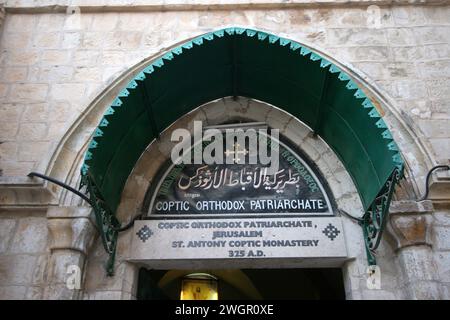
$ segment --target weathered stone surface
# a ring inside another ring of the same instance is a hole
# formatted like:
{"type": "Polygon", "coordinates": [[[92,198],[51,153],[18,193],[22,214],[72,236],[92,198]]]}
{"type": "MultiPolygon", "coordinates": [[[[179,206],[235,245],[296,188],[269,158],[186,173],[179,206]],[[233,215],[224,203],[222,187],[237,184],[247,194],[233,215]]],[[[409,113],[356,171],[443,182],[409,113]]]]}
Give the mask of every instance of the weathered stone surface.
{"type": "Polygon", "coordinates": [[[84,84],[80,83],[75,83],[71,84],[67,83],[64,83],[60,84],[56,84],[52,86],[50,93],[50,95],[53,99],[58,100],[64,100],[68,101],[73,100],[78,100],[82,99],[86,89],[84,84]]]}
{"type": "Polygon", "coordinates": [[[12,219],[0,219],[0,253],[2,253],[6,252],[9,246],[9,244],[14,234],[15,229],[16,225],[16,220],[12,219]]]}
{"type": "MultiPolygon", "coordinates": [[[[367,7],[338,3],[329,8],[317,3],[299,2],[301,7],[285,10],[288,5],[276,0],[266,0],[264,10],[254,10],[261,4],[250,4],[246,1],[235,2],[210,0],[194,5],[183,0],[147,3],[143,11],[140,3],[131,3],[126,0],[74,1],[83,6],[99,5],[95,12],[81,14],[50,11],[38,14],[28,7],[41,4],[20,0],[7,3],[25,14],[9,11],[4,22],[0,46],[0,176],[24,175],[34,168],[47,169],[51,153],[69,129],[82,132],[75,143],[70,143],[68,156],[62,157],[59,173],[66,179],[69,171],[78,171],[81,147],[87,140],[99,119],[92,116],[89,125],[83,124],[81,130],[71,126],[85,115],[95,97],[136,63],[175,43],[214,29],[234,25],[254,26],[319,48],[345,64],[351,63],[364,72],[368,86],[375,85],[389,102],[388,115],[392,108],[415,134],[414,138],[433,163],[447,163],[450,156],[448,122],[450,113],[449,98],[450,51],[449,38],[449,7],[444,5],[437,6],[406,4],[380,7],[379,27],[371,26],[373,15],[367,7]],[[109,5],[118,6],[109,14],[102,11],[109,5]],[[161,11],[160,5],[167,5],[167,12],[161,11]],[[203,7],[201,11],[194,10],[193,6],[203,7]]],[[[234,117],[257,119],[285,128],[284,134],[307,151],[327,177],[339,206],[356,215],[362,214],[360,201],[347,173],[339,169],[334,159],[307,135],[308,131],[274,112],[263,104],[254,107],[236,104],[227,109],[224,104],[201,109],[210,124],[220,123],[234,117]]],[[[408,298],[439,297],[434,280],[406,284],[396,291],[390,287],[381,293],[365,292],[360,272],[351,276],[357,279],[346,289],[350,298],[397,298],[405,293],[408,298]]],[[[449,249],[447,213],[441,212],[434,215],[433,249],[439,277],[447,279],[447,256],[439,257],[449,249]]],[[[0,297],[38,298],[46,263],[43,253],[39,255],[36,270],[36,286],[8,284],[0,289],[0,297]]],[[[404,245],[425,238],[430,228],[424,229],[422,218],[403,218],[395,218],[404,245]]],[[[419,187],[423,185],[423,174],[416,168],[428,166],[425,159],[412,152],[414,141],[400,145],[419,187]]],[[[27,196],[16,190],[2,193],[1,198],[9,204],[40,203],[49,201],[32,193],[27,196]]],[[[144,188],[149,183],[155,170],[140,168],[140,180],[134,180],[131,186],[144,188]]],[[[89,293],[92,298],[125,297],[105,284],[97,297],[95,292],[89,293]]],[[[127,217],[126,211],[136,206],[130,202],[143,194],[128,190],[125,195],[129,202],[123,201],[123,217],[127,217]]],[[[34,250],[27,240],[16,234],[14,250],[34,250]]],[[[77,296],[60,287],[54,285],[52,297],[77,296]]],[[[354,253],[361,249],[360,238],[349,232],[349,242],[355,241],[354,253]]],[[[388,266],[390,257],[383,255],[387,249],[382,248],[379,263],[382,267],[388,266]]],[[[11,230],[7,226],[4,234],[0,223],[1,237],[9,237],[11,230]]],[[[11,250],[0,241],[0,252],[11,250]]],[[[120,251],[125,255],[127,244],[120,243],[120,251]]],[[[400,136],[405,134],[395,127],[391,130],[400,136]]],[[[95,105],[100,114],[107,106],[95,105]]],[[[363,250],[355,255],[365,258],[363,250]]],[[[154,163],[161,163],[162,157],[154,163]]]]}
{"type": "Polygon", "coordinates": [[[24,141],[31,141],[35,140],[37,141],[41,140],[46,136],[47,132],[47,124],[45,123],[22,123],[19,129],[18,135],[18,139],[20,139],[24,141]]]}
{"type": "Polygon", "coordinates": [[[450,248],[450,228],[448,227],[435,226],[433,229],[433,238],[434,248],[437,250],[449,250],[450,248]]]}
{"type": "Polygon", "coordinates": [[[11,252],[16,253],[40,253],[45,251],[47,246],[47,224],[46,219],[42,218],[25,218],[19,219],[18,226],[15,235],[14,239],[11,245],[11,252]]]}
{"type": "Polygon", "coordinates": [[[17,300],[24,299],[27,288],[26,286],[0,286],[0,300],[17,300]]]}
{"type": "Polygon", "coordinates": [[[23,254],[19,255],[0,255],[0,282],[2,286],[13,285],[26,285],[31,283],[32,279],[33,269],[35,265],[37,257],[30,255],[23,254]]]}
{"type": "Polygon", "coordinates": [[[47,214],[48,218],[48,226],[50,239],[49,250],[74,250],[86,254],[92,243],[95,233],[95,229],[90,217],[90,210],[86,208],[68,207],[64,208],[56,207],[49,210],[47,214]]]}
{"type": "Polygon", "coordinates": [[[44,101],[47,96],[48,90],[48,85],[44,84],[17,84],[12,86],[12,91],[10,96],[10,100],[15,101],[23,101],[27,102],[38,101],[44,101]]]}
{"type": "Polygon", "coordinates": [[[397,240],[396,247],[397,250],[404,247],[409,246],[421,245],[426,244],[430,244],[430,231],[431,217],[423,215],[391,215],[389,221],[388,229],[395,238],[397,240]]]}

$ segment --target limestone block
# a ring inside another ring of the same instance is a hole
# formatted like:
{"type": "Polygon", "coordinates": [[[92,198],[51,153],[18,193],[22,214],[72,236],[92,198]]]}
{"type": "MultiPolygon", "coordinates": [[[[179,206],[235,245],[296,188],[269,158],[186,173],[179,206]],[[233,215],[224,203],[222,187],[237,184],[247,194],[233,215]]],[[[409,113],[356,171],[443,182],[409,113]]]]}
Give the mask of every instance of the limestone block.
{"type": "Polygon", "coordinates": [[[450,42],[450,37],[449,33],[450,31],[450,26],[436,26],[430,27],[427,26],[423,27],[414,29],[415,36],[418,44],[444,44],[450,42]]]}
{"type": "Polygon", "coordinates": [[[117,79],[120,75],[126,71],[126,68],[122,66],[123,67],[103,67],[103,71],[102,80],[104,83],[111,83],[117,79]]]}
{"type": "Polygon", "coordinates": [[[18,135],[17,137],[23,141],[33,141],[33,140],[37,141],[41,140],[46,136],[47,132],[47,124],[45,123],[22,123],[20,126],[19,130],[18,135]]]}
{"type": "Polygon", "coordinates": [[[0,143],[0,152],[1,156],[0,158],[3,160],[7,160],[14,161],[17,159],[18,143],[14,142],[2,142],[4,143],[0,143]]]}
{"type": "Polygon", "coordinates": [[[360,198],[357,194],[344,194],[341,198],[337,199],[338,207],[342,209],[356,217],[361,217],[364,213],[360,198]]]}
{"type": "Polygon", "coordinates": [[[24,299],[29,300],[43,300],[44,288],[40,286],[33,286],[28,288],[24,299]]]}
{"type": "Polygon", "coordinates": [[[4,103],[0,105],[0,117],[1,121],[10,122],[17,122],[19,119],[24,109],[24,106],[20,104],[8,104],[4,103]]]}
{"type": "Polygon", "coordinates": [[[450,120],[419,120],[418,122],[420,127],[427,137],[434,138],[449,138],[450,136],[450,120]]]}
{"type": "Polygon", "coordinates": [[[48,90],[48,84],[33,84],[23,83],[21,84],[16,84],[12,86],[12,90],[10,95],[10,99],[14,101],[21,101],[28,102],[39,101],[43,101],[46,99],[48,90]]]}
{"type": "Polygon", "coordinates": [[[94,31],[109,31],[115,29],[118,22],[119,17],[118,13],[104,13],[102,14],[98,14],[94,15],[92,24],[90,29],[94,31]]]}
{"type": "Polygon", "coordinates": [[[407,299],[422,300],[438,300],[442,299],[442,294],[440,291],[439,285],[437,282],[425,281],[417,281],[412,283],[408,286],[405,289],[407,295],[407,299]]]}
{"type": "Polygon", "coordinates": [[[450,227],[450,211],[446,210],[436,210],[432,215],[434,220],[434,224],[435,226],[437,225],[450,227]]]}
{"type": "Polygon", "coordinates": [[[12,15],[8,15],[7,18],[4,23],[4,29],[5,33],[22,31],[23,32],[32,31],[35,29],[36,25],[37,16],[35,15],[23,14],[16,14],[12,15]]]}
{"type": "Polygon", "coordinates": [[[447,78],[450,73],[450,60],[439,60],[435,61],[423,62],[418,64],[418,68],[424,78],[428,79],[439,78],[447,78]]]}
{"type": "Polygon", "coordinates": [[[0,300],[20,300],[24,299],[26,293],[27,287],[25,286],[1,286],[0,289],[0,300]]]}
{"type": "Polygon", "coordinates": [[[39,76],[39,81],[58,82],[69,81],[73,78],[74,68],[70,66],[63,66],[55,65],[53,66],[44,66],[40,69],[39,76]]]}
{"type": "Polygon", "coordinates": [[[44,255],[40,255],[37,259],[36,264],[33,270],[32,280],[32,284],[38,286],[40,286],[45,285],[47,278],[46,280],[47,275],[48,265],[49,254],[42,254],[44,255]]]}
{"type": "Polygon", "coordinates": [[[62,42],[61,44],[62,48],[66,49],[70,49],[79,47],[81,43],[81,33],[75,32],[64,32],[62,36],[62,42]]]}
{"type": "Polygon", "coordinates": [[[281,133],[289,139],[295,144],[297,144],[297,145],[307,137],[312,131],[307,126],[303,124],[299,121],[295,119],[293,119],[287,124],[285,128],[281,133]]]}
{"type": "Polygon", "coordinates": [[[59,122],[51,123],[49,126],[46,138],[47,139],[51,141],[59,141],[66,132],[70,124],[69,120],[68,122],[59,122]]]}
{"type": "Polygon", "coordinates": [[[0,253],[3,253],[7,251],[10,242],[13,237],[16,225],[16,220],[12,219],[0,219],[0,253]]]}
{"type": "Polygon", "coordinates": [[[4,98],[7,94],[8,93],[9,85],[1,83],[0,84],[0,97],[4,98]]]}
{"type": "Polygon", "coordinates": [[[51,99],[52,98],[56,100],[79,100],[83,98],[86,89],[85,84],[79,83],[62,83],[58,84],[53,84],[50,92],[51,99]]]}
{"type": "Polygon", "coordinates": [[[31,34],[29,33],[19,32],[16,32],[12,33],[5,33],[2,39],[2,46],[13,52],[17,52],[25,50],[25,48],[27,48],[29,44],[32,40],[31,34]]]}
{"type": "Polygon", "coordinates": [[[45,30],[46,32],[59,31],[63,28],[65,19],[65,15],[63,14],[40,14],[42,15],[37,15],[38,20],[37,25],[37,30],[41,30],[39,31],[45,30]]]}
{"type": "Polygon", "coordinates": [[[69,60],[70,53],[69,51],[57,50],[44,50],[42,54],[40,62],[43,64],[48,65],[59,65],[67,63],[69,60]]]}
{"type": "Polygon", "coordinates": [[[423,84],[423,81],[408,80],[401,80],[393,82],[391,87],[392,91],[391,93],[394,98],[405,99],[421,99],[426,98],[428,94],[427,89],[423,84]]]}
{"type": "Polygon", "coordinates": [[[328,44],[333,46],[337,45],[348,46],[382,46],[387,45],[387,37],[384,29],[355,28],[341,28],[337,29],[327,29],[327,38],[328,44]]]}
{"type": "Polygon", "coordinates": [[[74,73],[73,80],[79,82],[100,82],[102,79],[102,69],[97,67],[85,67],[81,66],[77,68],[76,68],[74,73]]]}
{"type": "Polygon", "coordinates": [[[1,165],[0,172],[2,172],[3,176],[24,176],[30,172],[34,166],[36,162],[24,161],[19,161],[16,160],[12,161],[2,161],[1,165]]]}
{"type": "Polygon", "coordinates": [[[431,118],[436,119],[450,119],[450,102],[447,100],[438,100],[436,101],[431,101],[431,105],[430,109],[432,113],[432,114],[431,118]]]}
{"type": "Polygon", "coordinates": [[[405,61],[403,62],[422,60],[427,54],[428,56],[428,49],[424,49],[423,47],[413,46],[407,46],[403,47],[392,47],[392,53],[395,60],[396,61],[405,61]]]}
{"type": "Polygon", "coordinates": [[[27,285],[31,283],[32,279],[33,270],[37,257],[30,255],[2,255],[0,258],[0,282],[2,286],[11,285],[27,285]]]}
{"type": "Polygon", "coordinates": [[[21,119],[22,121],[31,122],[46,122],[48,119],[48,104],[46,103],[35,103],[31,104],[27,104],[24,111],[21,119]]]}
{"type": "Polygon", "coordinates": [[[59,45],[61,40],[61,34],[58,32],[51,32],[47,33],[38,33],[33,39],[33,47],[38,48],[58,48],[59,45]]]}
{"type": "Polygon", "coordinates": [[[24,67],[5,67],[7,68],[2,68],[1,73],[1,77],[4,82],[14,82],[25,81],[27,76],[27,69],[24,67]]]}
{"type": "Polygon", "coordinates": [[[105,269],[104,261],[98,260],[90,260],[87,267],[86,272],[85,287],[85,291],[90,292],[106,290],[118,291],[122,290],[123,282],[123,278],[124,266],[123,262],[115,266],[115,275],[111,277],[112,276],[107,276],[105,269]]]}
{"type": "Polygon", "coordinates": [[[120,291],[100,291],[96,292],[93,298],[93,300],[121,300],[122,298],[122,292],[120,291]]]}
{"type": "Polygon", "coordinates": [[[103,34],[105,39],[104,46],[107,49],[119,49],[124,50],[131,49],[135,49],[139,47],[141,42],[142,34],[141,32],[125,31],[116,31],[111,33],[103,34]]]}
{"type": "Polygon", "coordinates": [[[11,246],[11,252],[16,253],[38,253],[42,252],[46,249],[47,241],[47,224],[46,219],[42,218],[22,218],[24,219],[19,219],[18,226],[13,240],[11,246]]]}
{"type": "Polygon", "coordinates": [[[411,25],[423,25],[425,22],[425,16],[421,8],[415,8],[411,6],[404,6],[406,7],[400,6],[402,7],[394,7],[391,9],[393,14],[394,22],[395,20],[396,25],[400,26],[411,25]]]}
{"type": "MultiPolygon", "coordinates": [[[[129,13],[123,12],[125,13],[119,13],[117,28],[118,30],[129,31],[143,31],[147,30],[150,19],[148,13],[129,13]]],[[[191,24],[194,21],[190,20],[191,24]]],[[[152,14],[153,17],[156,14],[152,14]]],[[[177,12],[180,14],[182,12],[177,12]]]]}
{"type": "Polygon", "coordinates": [[[95,229],[89,218],[85,217],[86,218],[70,219],[62,219],[52,218],[48,220],[48,226],[50,238],[50,244],[49,246],[50,250],[63,249],[67,249],[76,250],[85,254],[92,243],[95,229]]]}
{"type": "Polygon", "coordinates": [[[293,117],[287,113],[276,109],[271,109],[271,110],[267,115],[266,121],[267,123],[271,128],[279,130],[280,132],[284,130],[292,119],[293,119],[293,117]]]}
{"type": "Polygon", "coordinates": [[[332,48],[331,52],[345,61],[355,62],[360,61],[388,61],[388,46],[360,46],[358,47],[346,47],[332,48]]]}
{"type": "Polygon", "coordinates": [[[433,259],[430,248],[427,246],[414,246],[403,248],[398,254],[400,266],[402,267],[403,272],[402,279],[404,283],[411,283],[419,281],[438,281],[439,277],[437,271],[436,265],[433,259]]]}
{"type": "Polygon", "coordinates": [[[290,25],[295,28],[308,26],[313,18],[313,12],[309,10],[294,10],[287,12],[287,13],[290,25]]]}
{"type": "Polygon", "coordinates": [[[405,110],[409,110],[412,115],[417,117],[421,119],[430,119],[431,117],[431,105],[432,105],[431,101],[423,99],[419,99],[417,100],[409,100],[401,101],[400,104],[401,104],[403,109],[405,110]]]}
{"type": "Polygon", "coordinates": [[[1,136],[3,141],[12,140],[14,139],[17,133],[19,126],[20,125],[16,122],[10,122],[0,121],[0,138],[1,136]]]}
{"type": "Polygon", "coordinates": [[[96,50],[78,50],[73,53],[73,61],[74,65],[79,66],[95,66],[100,56],[100,52],[96,50]]]}
{"type": "Polygon", "coordinates": [[[5,64],[9,66],[22,65],[26,66],[36,64],[39,60],[39,55],[38,51],[32,50],[26,50],[28,51],[10,52],[9,52],[6,59],[5,60],[5,64]]]}
{"type": "Polygon", "coordinates": [[[316,45],[322,46],[326,46],[327,44],[327,32],[325,28],[326,27],[308,27],[304,28],[296,29],[294,33],[292,33],[291,37],[296,40],[302,43],[306,41],[309,43],[316,45]]]}
{"type": "Polygon", "coordinates": [[[450,13],[450,9],[447,5],[446,7],[432,8],[433,7],[428,8],[424,8],[423,13],[425,17],[427,22],[432,25],[435,24],[440,25],[444,24],[448,24],[448,18],[450,13]]]}
{"type": "Polygon", "coordinates": [[[389,28],[385,31],[387,31],[387,38],[389,42],[392,46],[399,46],[408,45],[412,46],[416,45],[416,43],[415,32],[413,28],[403,28],[395,27],[393,28],[389,28]]]}
{"type": "Polygon", "coordinates": [[[398,298],[396,297],[394,292],[381,289],[382,290],[373,290],[365,289],[363,290],[362,291],[362,296],[364,300],[397,300],[398,298]]]}
{"type": "Polygon", "coordinates": [[[439,279],[444,282],[450,282],[450,252],[448,251],[443,251],[439,252],[435,252],[434,255],[434,259],[436,262],[437,268],[439,275],[439,279]]]}
{"type": "Polygon", "coordinates": [[[202,111],[205,113],[208,124],[209,125],[216,125],[218,124],[225,119],[227,119],[228,115],[226,107],[224,101],[220,99],[207,104],[201,107],[202,111]]]}
{"type": "Polygon", "coordinates": [[[125,55],[127,54],[123,51],[115,50],[106,50],[102,52],[101,59],[101,64],[104,65],[122,65],[126,62],[125,55]]]}
{"type": "Polygon", "coordinates": [[[84,32],[83,35],[81,46],[84,49],[97,49],[102,46],[103,46],[105,37],[106,37],[106,34],[102,32],[84,32]]]}
{"type": "Polygon", "coordinates": [[[66,282],[69,275],[68,270],[73,266],[77,266],[81,269],[85,260],[82,253],[73,251],[63,250],[58,250],[53,252],[50,258],[49,262],[49,266],[47,270],[48,275],[49,283],[54,285],[61,284],[65,287],[66,282]]]}
{"type": "Polygon", "coordinates": [[[448,227],[435,226],[433,229],[433,248],[436,250],[446,250],[450,249],[450,228],[448,227]]]}
{"type": "Polygon", "coordinates": [[[66,31],[84,31],[89,29],[92,23],[93,18],[94,14],[85,13],[79,14],[76,12],[72,13],[74,14],[66,14],[65,17],[64,25],[63,29],[66,31]]]}
{"type": "Polygon", "coordinates": [[[18,156],[19,161],[33,161],[42,160],[43,155],[49,154],[48,153],[50,147],[50,143],[48,142],[23,142],[19,147],[19,158],[18,156]]]}

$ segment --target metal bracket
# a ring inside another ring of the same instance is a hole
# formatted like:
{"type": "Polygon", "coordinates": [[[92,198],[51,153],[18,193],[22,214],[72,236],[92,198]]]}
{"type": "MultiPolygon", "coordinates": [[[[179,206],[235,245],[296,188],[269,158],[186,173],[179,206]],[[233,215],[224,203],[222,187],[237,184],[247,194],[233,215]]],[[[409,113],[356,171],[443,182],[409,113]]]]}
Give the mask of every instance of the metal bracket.
{"type": "Polygon", "coordinates": [[[370,265],[376,265],[376,251],[381,241],[382,235],[385,228],[389,211],[389,207],[395,188],[395,186],[403,176],[403,167],[394,170],[377,197],[366,211],[359,224],[362,225],[368,263],[370,265]]]}
{"type": "Polygon", "coordinates": [[[105,251],[110,255],[106,267],[108,276],[114,276],[114,265],[117,241],[118,234],[119,232],[127,229],[135,219],[125,226],[121,228],[119,222],[112,213],[105,202],[101,197],[95,185],[87,175],[82,175],[80,187],[86,186],[88,196],[66,184],[56,179],[36,172],[29,172],[28,177],[32,178],[37,177],[56,184],[77,195],[87,202],[93,209],[95,217],[97,229],[101,237],[105,251]]]}

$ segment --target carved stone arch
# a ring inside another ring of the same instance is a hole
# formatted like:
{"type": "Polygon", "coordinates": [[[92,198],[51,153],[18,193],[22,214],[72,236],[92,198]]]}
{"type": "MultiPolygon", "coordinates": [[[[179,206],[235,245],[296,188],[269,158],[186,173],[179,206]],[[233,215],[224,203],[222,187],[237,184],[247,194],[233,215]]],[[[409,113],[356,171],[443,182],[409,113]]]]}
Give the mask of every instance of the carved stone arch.
{"type": "MultiPolygon", "coordinates": [[[[406,163],[406,176],[410,182],[413,194],[423,193],[423,187],[426,174],[429,168],[436,162],[432,155],[431,148],[421,131],[415,123],[406,120],[404,114],[397,105],[396,101],[392,98],[370,78],[370,75],[366,75],[348,62],[336,60],[325,50],[316,45],[312,45],[303,39],[297,39],[291,37],[318,53],[350,75],[359,86],[363,88],[365,92],[372,101],[382,112],[383,117],[395,140],[403,152],[403,157],[406,163]]],[[[79,170],[82,164],[84,155],[93,132],[100,121],[105,111],[121,90],[132,79],[147,65],[153,60],[183,43],[197,38],[194,36],[188,39],[181,40],[169,47],[163,46],[158,47],[153,55],[132,66],[100,91],[92,102],[86,107],[84,112],[74,121],[56,147],[52,156],[45,169],[46,174],[72,185],[78,184],[80,179],[79,170]]],[[[58,202],[62,205],[66,204],[80,203],[64,190],[56,189],[52,190],[58,195],[58,202]]]]}

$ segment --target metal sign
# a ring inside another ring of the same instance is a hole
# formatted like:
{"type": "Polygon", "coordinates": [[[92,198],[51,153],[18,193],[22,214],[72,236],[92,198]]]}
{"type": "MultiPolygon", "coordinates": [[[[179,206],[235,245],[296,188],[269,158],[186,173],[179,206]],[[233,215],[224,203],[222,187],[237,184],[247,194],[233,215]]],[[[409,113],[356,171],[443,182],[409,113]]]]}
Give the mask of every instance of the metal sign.
{"type": "Polygon", "coordinates": [[[236,163],[230,164],[173,164],[164,171],[156,186],[148,192],[151,196],[147,210],[149,217],[212,216],[260,215],[281,216],[333,216],[332,204],[327,194],[327,189],[312,168],[305,156],[299,151],[295,151],[283,141],[275,141],[271,138],[268,143],[278,143],[279,163],[278,170],[272,174],[268,174],[267,166],[256,164],[240,164],[239,158],[248,154],[248,146],[242,146],[235,144],[231,150],[224,147],[224,152],[227,156],[232,152],[236,157],[236,163]]]}
{"type": "Polygon", "coordinates": [[[268,261],[279,258],[346,258],[347,254],[341,219],[337,217],[303,218],[294,217],[290,218],[247,218],[225,219],[191,219],[147,220],[136,221],[134,227],[131,259],[138,261],[161,260],[189,260],[193,263],[202,259],[213,259],[225,261],[235,260],[260,259],[268,261]]]}

